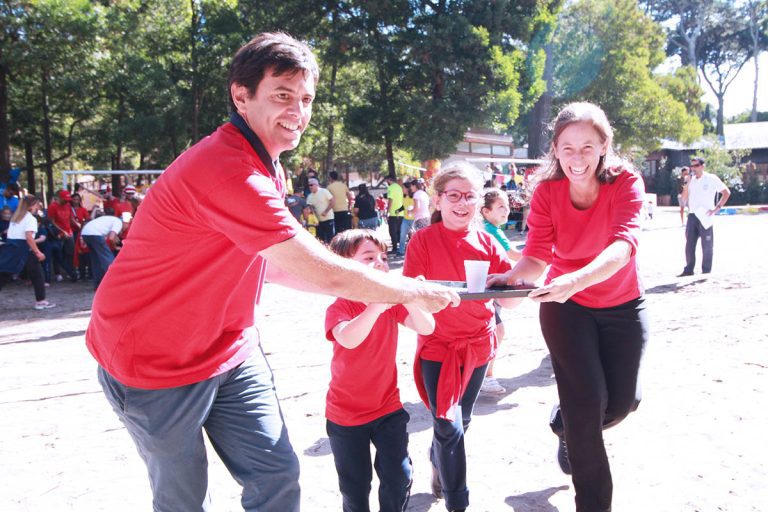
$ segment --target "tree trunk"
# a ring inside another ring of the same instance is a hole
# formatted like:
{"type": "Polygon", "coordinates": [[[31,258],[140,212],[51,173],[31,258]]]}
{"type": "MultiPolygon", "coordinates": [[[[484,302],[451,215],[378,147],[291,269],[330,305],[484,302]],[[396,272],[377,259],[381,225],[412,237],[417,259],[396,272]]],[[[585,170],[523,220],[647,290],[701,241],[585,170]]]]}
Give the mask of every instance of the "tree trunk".
{"type": "Polygon", "coordinates": [[[547,84],[545,91],[535,104],[532,110],[529,118],[528,135],[528,158],[538,158],[547,152],[546,127],[552,115],[552,95],[551,91],[553,86],[553,61],[551,53],[551,44],[548,43],[545,47],[546,58],[543,78],[547,84]]]}
{"type": "Polygon", "coordinates": [[[716,133],[721,139],[721,141],[724,134],[724,92],[717,94],[716,95],[718,103],[718,108],[716,122],[716,133]]]}
{"type": "Polygon", "coordinates": [[[755,73],[753,93],[753,101],[751,115],[751,122],[757,122],[758,113],[757,108],[758,91],[759,73],[759,54],[756,46],[755,48],[754,57],[753,55],[754,63],[755,73]]]}
{"type": "Polygon", "coordinates": [[[7,67],[0,61],[0,181],[5,182],[9,179],[9,175],[11,167],[10,156],[10,140],[8,116],[8,100],[7,67]]]}
{"type": "Polygon", "coordinates": [[[29,194],[34,195],[36,194],[36,186],[34,162],[34,157],[33,146],[30,140],[25,140],[24,144],[25,150],[25,158],[27,174],[27,187],[29,194]]]}
{"type": "Polygon", "coordinates": [[[388,133],[384,135],[385,142],[385,146],[386,154],[388,169],[388,176],[395,180],[396,180],[396,171],[393,152],[393,144],[391,139],[388,133]]]}
{"type": "MultiPolygon", "coordinates": [[[[332,114],[329,118],[327,133],[328,138],[327,143],[326,156],[324,164],[324,171],[326,175],[333,169],[334,155],[334,136],[335,128],[334,124],[335,118],[332,114]]],[[[338,66],[337,59],[333,59],[331,74],[331,78],[329,86],[329,97],[331,106],[335,104],[335,88],[338,66]]]]}
{"type": "Polygon", "coordinates": [[[55,187],[53,179],[53,168],[52,145],[50,113],[47,91],[48,79],[47,73],[44,69],[41,74],[42,110],[43,114],[42,127],[43,125],[44,161],[45,171],[49,194],[55,194],[55,187]]]}
{"type": "MultiPolygon", "coordinates": [[[[118,129],[116,135],[116,143],[115,152],[113,153],[111,165],[112,170],[119,170],[123,168],[122,161],[123,152],[122,135],[123,120],[125,119],[125,115],[124,111],[125,107],[125,97],[122,91],[120,94],[118,101],[118,112],[116,122],[118,129]]],[[[111,181],[112,194],[116,197],[118,197],[120,192],[120,175],[111,175],[111,181]]]]}
{"type": "Polygon", "coordinates": [[[191,86],[192,108],[192,120],[191,132],[193,144],[198,141],[199,135],[199,117],[201,97],[201,90],[198,78],[199,67],[197,45],[196,43],[200,17],[197,8],[195,0],[190,0],[190,4],[192,15],[190,26],[190,43],[191,65],[191,86]]]}

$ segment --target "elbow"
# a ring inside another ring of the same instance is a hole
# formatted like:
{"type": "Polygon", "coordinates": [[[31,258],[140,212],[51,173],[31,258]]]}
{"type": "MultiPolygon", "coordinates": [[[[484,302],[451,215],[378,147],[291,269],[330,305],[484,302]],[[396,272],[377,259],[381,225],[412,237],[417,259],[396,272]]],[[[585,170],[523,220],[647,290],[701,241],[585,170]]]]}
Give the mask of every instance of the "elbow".
{"type": "Polygon", "coordinates": [[[357,342],[356,342],[342,338],[337,338],[337,341],[341,347],[348,349],[354,349],[358,346],[359,346],[362,340],[357,342]]]}
{"type": "Polygon", "coordinates": [[[430,325],[426,326],[424,326],[420,329],[416,330],[417,334],[421,335],[426,336],[433,334],[435,329],[435,325],[433,321],[430,325]]]}

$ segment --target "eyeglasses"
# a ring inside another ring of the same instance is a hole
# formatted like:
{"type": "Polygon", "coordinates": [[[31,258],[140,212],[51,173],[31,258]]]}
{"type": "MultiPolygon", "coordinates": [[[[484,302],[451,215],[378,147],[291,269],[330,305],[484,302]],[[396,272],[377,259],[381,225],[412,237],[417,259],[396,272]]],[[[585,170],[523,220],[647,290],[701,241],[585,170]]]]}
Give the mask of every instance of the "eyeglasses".
{"type": "Polygon", "coordinates": [[[692,163],[690,166],[690,168],[697,168],[702,167],[702,164],[698,163],[692,163]]]}
{"type": "Polygon", "coordinates": [[[478,195],[474,191],[466,192],[461,192],[457,190],[446,190],[440,195],[444,195],[449,202],[454,203],[458,203],[463,197],[467,203],[472,204],[476,203],[478,200],[478,195]]]}

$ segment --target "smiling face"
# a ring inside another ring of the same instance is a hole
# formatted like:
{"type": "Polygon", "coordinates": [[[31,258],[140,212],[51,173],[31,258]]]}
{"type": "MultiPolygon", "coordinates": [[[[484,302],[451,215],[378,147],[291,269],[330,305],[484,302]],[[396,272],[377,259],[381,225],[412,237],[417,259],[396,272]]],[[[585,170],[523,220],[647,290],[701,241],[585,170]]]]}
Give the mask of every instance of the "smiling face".
{"type": "Polygon", "coordinates": [[[502,194],[494,201],[490,208],[483,207],[481,210],[483,217],[489,222],[495,226],[500,226],[504,224],[508,221],[510,210],[508,199],[506,194],[502,194]]]}
{"type": "Polygon", "coordinates": [[[600,157],[606,155],[608,141],[602,141],[599,133],[590,123],[581,121],[571,124],[562,130],[553,148],[555,156],[559,162],[560,166],[572,185],[587,184],[598,181],[597,172],[600,161],[600,157]]]}
{"type": "Polygon", "coordinates": [[[315,95],[315,84],[311,73],[299,71],[294,74],[288,73],[276,76],[269,70],[264,76],[253,95],[249,96],[247,87],[236,83],[231,84],[231,95],[237,112],[243,117],[248,125],[260,139],[272,159],[276,160],[283,151],[295,149],[308,125],[311,117],[312,105],[315,95]]]}
{"type": "Polygon", "coordinates": [[[382,250],[377,244],[370,240],[366,239],[359,245],[351,259],[352,259],[372,268],[385,272],[389,272],[388,259],[386,250],[382,250]]]}
{"type": "Polygon", "coordinates": [[[476,190],[471,182],[465,179],[455,178],[447,182],[443,191],[438,196],[436,203],[436,208],[440,211],[443,223],[446,228],[456,231],[462,231],[468,229],[473,219],[477,209],[477,202],[479,198],[479,192],[476,190]],[[459,199],[452,203],[452,199],[459,199]]]}

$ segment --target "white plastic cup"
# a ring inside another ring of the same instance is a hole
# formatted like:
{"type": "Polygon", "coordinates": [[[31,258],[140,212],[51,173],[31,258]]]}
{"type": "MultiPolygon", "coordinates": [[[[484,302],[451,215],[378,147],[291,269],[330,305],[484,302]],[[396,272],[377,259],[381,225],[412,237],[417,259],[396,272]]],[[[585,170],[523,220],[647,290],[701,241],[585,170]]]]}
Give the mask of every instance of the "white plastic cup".
{"type": "Polygon", "coordinates": [[[475,260],[465,260],[464,262],[467,288],[468,292],[473,293],[483,292],[486,288],[486,284],[490,263],[489,261],[475,260]]]}

